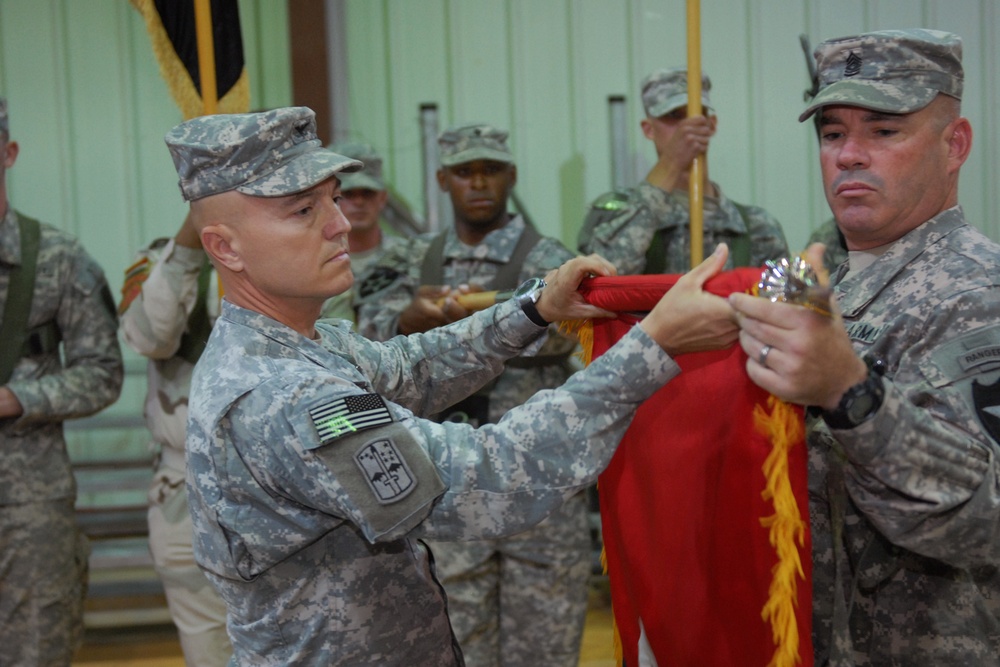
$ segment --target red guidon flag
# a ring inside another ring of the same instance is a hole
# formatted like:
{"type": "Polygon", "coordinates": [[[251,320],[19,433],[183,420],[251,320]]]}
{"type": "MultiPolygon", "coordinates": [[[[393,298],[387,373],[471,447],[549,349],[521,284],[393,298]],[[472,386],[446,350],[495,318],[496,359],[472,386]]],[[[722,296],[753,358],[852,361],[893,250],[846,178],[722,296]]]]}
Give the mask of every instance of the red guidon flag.
{"type": "MultiPolygon", "coordinates": [[[[609,576],[616,633],[616,654],[619,666],[778,667],[811,666],[811,575],[803,414],[801,408],[781,402],[752,383],[745,372],[746,356],[738,344],[725,350],[684,355],[677,359],[683,372],[642,405],[598,485],[606,569],[609,576]]],[[[619,313],[619,318],[585,323],[579,331],[585,355],[599,356],[634,325],[680,277],[674,274],[590,279],[581,288],[588,302],[619,313]]],[[[705,288],[718,295],[753,291],[762,269],[739,269],[714,277],[705,288]]]]}

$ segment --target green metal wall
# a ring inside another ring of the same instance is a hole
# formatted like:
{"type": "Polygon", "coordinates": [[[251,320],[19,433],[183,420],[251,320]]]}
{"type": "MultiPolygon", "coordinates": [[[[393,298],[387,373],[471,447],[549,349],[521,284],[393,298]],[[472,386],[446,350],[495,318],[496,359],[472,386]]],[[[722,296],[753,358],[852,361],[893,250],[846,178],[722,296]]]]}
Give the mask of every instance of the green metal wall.
{"type": "MultiPolygon", "coordinates": [[[[186,212],[170,157],[162,139],[166,132],[183,119],[159,72],[142,17],[127,0],[0,0],[0,93],[8,98],[11,136],[21,147],[16,165],[7,172],[10,202],[18,209],[75,234],[103,267],[117,299],[123,276],[137,249],[155,238],[175,233],[186,212]]],[[[253,108],[291,104],[289,41],[285,3],[274,0],[240,0],[241,19],[253,108]]],[[[94,419],[68,423],[70,452],[77,459],[142,455],[147,435],[134,425],[141,417],[145,388],[144,361],[126,348],[127,380],[120,400],[94,419]]],[[[83,504],[96,500],[81,494],[83,504]]]]}
{"type": "MultiPolygon", "coordinates": [[[[541,229],[572,244],[589,202],[611,186],[608,95],[626,95],[636,173],[642,178],[656,155],[638,130],[642,111],[637,92],[639,82],[650,70],[686,63],[686,3],[682,0],[337,0],[344,3],[349,117],[338,122],[343,135],[364,139],[384,149],[390,181],[416,210],[423,210],[418,108],[425,101],[439,104],[442,126],[464,121],[485,120],[510,129],[513,150],[519,162],[519,194],[541,229]]],[[[964,109],[976,132],[974,152],[962,173],[961,198],[971,220],[995,239],[1000,239],[1000,209],[996,185],[1000,180],[1000,145],[998,141],[1000,4],[993,0],[701,0],[703,69],[713,78],[712,100],[719,114],[719,131],[709,151],[709,174],[731,198],[764,206],[783,222],[792,248],[803,246],[811,230],[830,215],[821,191],[813,127],[796,122],[808,80],[798,35],[806,33],[814,44],[824,39],[875,29],[921,27],[949,30],[964,37],[967,86],[964,109]]]]}

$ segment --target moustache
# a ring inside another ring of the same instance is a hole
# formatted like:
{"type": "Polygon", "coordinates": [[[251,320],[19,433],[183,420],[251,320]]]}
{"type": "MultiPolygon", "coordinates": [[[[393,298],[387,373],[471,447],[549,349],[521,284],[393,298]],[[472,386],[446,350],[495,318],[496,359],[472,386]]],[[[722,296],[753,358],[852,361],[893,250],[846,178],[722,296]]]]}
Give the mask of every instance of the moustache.
{"type": "Polygon", "coordinates": [[[884,180],[867,171],[846,171],[838,174],[835,178],[831,185],[831,192],[837,192],[840,187],[846,182],[850,182],[861,183],[880,190],[884,185],[884,180]]]}

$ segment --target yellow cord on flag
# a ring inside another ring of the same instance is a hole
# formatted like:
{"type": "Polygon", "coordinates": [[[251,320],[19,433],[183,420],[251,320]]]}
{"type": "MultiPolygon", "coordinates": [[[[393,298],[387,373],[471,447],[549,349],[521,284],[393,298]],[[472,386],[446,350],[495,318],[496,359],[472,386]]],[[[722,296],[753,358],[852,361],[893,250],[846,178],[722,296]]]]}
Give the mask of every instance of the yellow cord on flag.
{"type": "Polygon", "coordinates": [[[769,540],[778,557],[778,561],[772,569],[772,579],[769,588],[769,598],[761,612],[762,619],[771,624],[772,636],[776,648],[768,667],[792,667],[800,662],[799,649],[800,639],[796,616],[798,578],[805,579],[799,551],[804,544],[807,526],[800,513],[793,493],[789,476],[788,451],[803,439],[804,430],[801,416],[788,404],[771,395],[768,399],[769,412],[760,405],[754,407],[754,420],[756,428],[770,439],[772,449],[762,467],[767,483],[762,495],[765,500],[771,500],[775,511],[772,516],[761,518],[761,525],[769,530],[769,540]]]}

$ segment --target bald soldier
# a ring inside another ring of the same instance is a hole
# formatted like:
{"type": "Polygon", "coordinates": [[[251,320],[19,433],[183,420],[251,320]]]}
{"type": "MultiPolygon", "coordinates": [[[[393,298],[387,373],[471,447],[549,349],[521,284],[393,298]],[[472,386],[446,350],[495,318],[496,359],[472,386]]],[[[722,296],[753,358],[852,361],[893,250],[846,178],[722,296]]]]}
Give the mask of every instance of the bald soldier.
{"type": "Polygon", "coordinates": [[[359,665],[445,667],[464,663],[446,615],[446,602],[421,538],[466,539],[498,536],[525,530],[595,478],[607,463],[639,404],[679,372],[674,355],[731,345],[736,335],[730,307],[700,288],[727,260],[725,245],[677,284],[645,319],[605,355],[557,389],[539,393],[494,424],[437,423],[414,415],[432,414],[471,394],[502,371],[505,360],[539,347],[549,322],[611,315],[584,303],[576,288],[586,275],[611,275],[614,268],[598,257],[575,258],[521,289],[513,299],[446,326],[380,343],[356,335],[345,320],[315,322],[326,299],[352,287],[346,221],[340,210],[340,175],[362,165],[320,147],[313,111],[299,106],[255,114],[205,116],[180,124],[165,136],[200,238],[225,287],[226,300],[193,378],[188,437],[188,482],[196,558],[226,602],[235,665],[359,665]]]}

